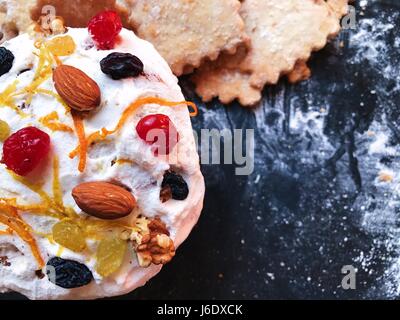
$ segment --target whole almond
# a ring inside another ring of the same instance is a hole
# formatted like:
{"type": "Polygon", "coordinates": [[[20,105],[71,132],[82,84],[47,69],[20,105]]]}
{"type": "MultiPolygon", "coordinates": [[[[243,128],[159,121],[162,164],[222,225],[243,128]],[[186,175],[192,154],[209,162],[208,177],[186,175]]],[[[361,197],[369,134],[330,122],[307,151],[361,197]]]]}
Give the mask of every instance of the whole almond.
{"type": "Polygon", "coordinates": [[[98,84],[82,71],[74,67],[66,65],[60,65],[53,71],[53,79],[57,92],[66,103],[74,110],[84,112],[90,111],[98,107],[101,102],[101,93],[98,84]]]}
{"type": "Polygon", "coordinates": [[[129,215],[136,206],[136,201],[133,195],[125,189],[117,185],[106,182],[88,182],[77,185],[72,191],[72,195],[76,203],[81,210],[90,215],[99,218],[109,220],[122,218],[129,215]]]}

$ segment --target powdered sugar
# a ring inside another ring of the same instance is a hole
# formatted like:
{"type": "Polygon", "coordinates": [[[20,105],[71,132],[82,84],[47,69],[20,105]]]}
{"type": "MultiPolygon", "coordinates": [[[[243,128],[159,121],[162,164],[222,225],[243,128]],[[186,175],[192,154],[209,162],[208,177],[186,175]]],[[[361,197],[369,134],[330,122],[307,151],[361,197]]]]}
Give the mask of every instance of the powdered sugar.
{"type": "MultiPolygon", "coordinates": [[[[255,221],[257,236],[255,252],[268,252],[270,263],[266,266],[258,266],[257,272],[267,274],[273,271],[277,278],[289,280],[292,286],[301,289],[301,297],[342,297],[347,293],[340,288],[341,275],[340,270],[344,263],[354,265],[358,271],[358,285],[362,288],[351,297],[397,297],[400,293],[400,227],[398,222],[400,206],[400,129],[397,125],[400,90],[400,64],[398,52],[400,37],[395,31],[399,21],[399,12],[374,8],[377,2],[363,1],[363,6],[367,9],[365,13],[358,7],[358,19],[356,29],[343,31],[340,39],[328,48],[322,59],[317,56],[312,61],[314,74],[310,81],[291,87],[280,85],[265,89],[263,102],[251,113],[239,109],[236,105],[223,110],[220,105],[204,109],[203,125],[207,127],[254,127],[256,131],[255,173],[249,179],[245,194],[259,194],[256,203],[244,196],[241,201],[246,201],[246,213],[255,221]],[[271,223],[265,239],[279,239],[279,251],[266,249],[260,238],[264,232],[267,221],[271,223]],[[290,235],[276,231],[282,226],[292,227],[296,232],[290,235]],[[295,276],[282,275],[283,269],[290,275],[295,269],[303,271],[295,276]],[[257,223],[257,217],[262,217],[264,225],[257,223]],[[283,260],[285,265],[274,265],[283,260]]],[[[206,180],[211,184],[214,169],[207,167],[206,180]]],[[[252,236],[247,234],[246,244],[251,242],[252,236]]],[[[266,275],[264,281],[271,282],[266,275]]]]}

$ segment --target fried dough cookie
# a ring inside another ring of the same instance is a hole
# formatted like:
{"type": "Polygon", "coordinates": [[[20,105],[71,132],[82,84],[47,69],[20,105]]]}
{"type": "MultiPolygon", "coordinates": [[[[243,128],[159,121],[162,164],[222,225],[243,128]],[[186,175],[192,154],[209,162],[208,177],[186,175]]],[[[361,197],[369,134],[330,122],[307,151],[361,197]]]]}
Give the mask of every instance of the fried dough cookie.
{"type": "Polygon", "coordinates": [[[237,62],[237,57],[222,57],[218,62],[208,62],[200,68],[192,78],[198,94],[208,101],[212,97],[225,97],[221,102],[231,101],[237,98],[244,105],[248,106],[257,102],[255,90],[261,91],[265,84],[276,84],[283,74],[290,74],[290,81],[297,81],[308,77],[309,70],[305,64],[313,51],[323,48],[329,38],[335,36],[340,30],[340,18],[346,12],[347,0],[331,0],[327,2],[323,0],[244,0],[240,12],[245,22],[247,32],[251,39],[251,46],[246,56],[234,66],[226,64],[232,59],[237,62]],[[231,89],[233,81],[238,88],[253,88],[250,92],[231,89]],[[298,69],[294,70],[297,62],[298,69]]]}
{"type": "Polygon", "coordinates": [[[18,35],[19,31],[21,30],[25,31],[32,22],[30,18],[30,10],[35,4],[37,0],[0,0],[0,43],[1,43],[18,35]]]}
{"type": "Polygon", "coordinates": [[[237,98],[242,105],[253,105],[261,99],[261,94],[260,90],[253,88],[250,84],[250,74],[240,71],[237,67],[247,54],[247,49],[245,46],[241,46],[235,55],[223,54],[214,62],[209,61],[203,64],[201,68],[195,72],[191,79],[196,85],[196,92],[202,97],[203,101],[208,102],[217,96],[222,103],[227,104],[237,98]]]}
{"type": "Polygon", "coordinates": [[[198,67],[204,59],[215,60],[221,52],[234,53],[239,45],[246,41],[247,37],[244,31],[244,24],[238,12],[241,3],[237,0],[159,0],[125,0],[131,11],[130,20],[138,36],[151,42],[167,61],[176,75],[181,75],[198,67]]]}

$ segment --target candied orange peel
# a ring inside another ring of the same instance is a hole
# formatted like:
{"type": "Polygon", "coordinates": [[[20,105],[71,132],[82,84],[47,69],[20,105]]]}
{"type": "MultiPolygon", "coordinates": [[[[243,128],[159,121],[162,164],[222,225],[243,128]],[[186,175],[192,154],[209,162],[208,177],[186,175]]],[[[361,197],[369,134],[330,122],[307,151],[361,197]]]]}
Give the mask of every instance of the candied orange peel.
{"type": "MultiPolygon", "coordinates": [[[[175,107],[178,106],[187,105],[193,108],[193,111],[189,112],[191,116],[198,116],[198,111],[197,106],[192,102],[184,101],[176,102],[168,101],[168,100],[156,97],[144,97],[140,98],[132,103],[125,109],[120,118],[118,123],[114,129],[110,130],[104,128],[91,134],[86,138],[82,149],[82,142],[80,138],[80,144],[69,154],[70,158],[75,158],[79,154],[81,158],[86,154],[88,146],[95,142],[105,140],[108,136],[113,134],[119,131],[125,124],[128,119],[142,106],[150,104],[157,104],[161,106],[175,107]]],[[[81,172],[82,167],[78,168],[81,172]]]]}
{"type": "Polygon", "coordinates": [[[18,114],[22,117],[26,117],[27,116],[24,112],[19,109],[14,100],[15,92],[17,90],[17,86],[19,82],[20,81],[16,80],[13,83],[6,87],[4,91],[0,93],[0,106],[3,107],[5,106],[10,108],[14,110],[18,114]]]}
{"type": "Polygon", "coordinates": [[[74,131],[71,127],[67,125],[60,122],[58,113],[55,111],[39,119],[39,122],[46,127],[52,130],[53,131],[72,132],[74,131]]]}
{"type": "Polygon", "coordinates": [[[32,231],[29,225],[24,222],[24,221],[18,213],[18,211],[51,217],[61,219],[67,216],[71,216],[71,210],[67,210],[62,203],[62,196],[58,173],[58,158],[54,156],[53,165],[53,199],[42,189],[42,185],[32,183],[25,178],[19,176],[9,171],[10,175],[16,180],[38,195],[41,198],[42,202],[37,204],[25,205],[18,204],[16,198],[0,198],[0,223],[6,225],[13,232],[14,232],[24,241],[30,246],[33,255],[37,261],[39,268],[44,267],[44,262],[40,254],[36,241],[32,235],[32,231]]]}
{"type": "Polygon", "coordinates": [[[74,123],[76,133],[78,137],[79,143],[79,154],[80,156],[78,168],[79,171],[82,172],[85,170],[87,158],[87,150],[88,142],[85,135],[85,131],[84,124],[82,116],[72,111],[72,115],[74,123]]]}
{"type": "Polygon", "coordinates": [[[45,265],[44,261],[41,255],[38,247],[36,241],[30,232],[30,228],[24,221],[20,216],[17,209],[3,202],[0,202],[0,223],[5,225],[16,233],[22,240],[28,244],[31,249],[33,255],[37,262],[40,269],[45,265]]]}

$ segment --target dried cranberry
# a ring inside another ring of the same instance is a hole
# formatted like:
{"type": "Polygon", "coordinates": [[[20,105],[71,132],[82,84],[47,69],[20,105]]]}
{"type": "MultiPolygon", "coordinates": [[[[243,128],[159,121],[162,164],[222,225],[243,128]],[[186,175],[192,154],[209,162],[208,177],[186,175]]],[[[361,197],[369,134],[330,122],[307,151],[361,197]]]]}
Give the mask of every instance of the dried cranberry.
{"type": "Polygon", "coordinates": [[[145,117],[140,120],[136,127],[136,130],[140,138],[149,144],[154,146],[154,151],[155,155],[167,155],[172,150],[179,140],[179,135],[176,128],[168,116],[161,114],[153,114],[145,117]]]}
{"type": "Polygon", "coordinates": [[[162,187],[161,191],[161,195],[165,194],[164,195],[169,193],[171,195],[172,199],[179,200],[184,200],[188,197],[189,191],[188,185],[181,175],[178,174],[173,171],[167,171],[164,175],[163,181],[161,187],[162,187]]]}
{"type": "Polygon", "coordinates": [[[137,57],[129,53],[120,53],[116,52],[112,53],[103,59],[100,63],[101,69],[103,73],[110,75],[112,79],[117,80],[130,77],[136,77],[143,72],[144,66],[141,60],[137,57]]]}
{"type": "Polygon", "coordinates": [[[9,72],[12,67],[14,59],[14,57],[13,53],[4,47],[0,47],[0,76],[1,76],[9,72]]]}
{"type": "Polygon", "coordinates": [[[62,288],[69,289],[85,286],[91,282],[93,278],[91,271],[85,265],[75,261],[63,259],[58,257],[54,257],[47,262],[46,269],[46,273],[48,276],[49,281],[62,288]]]}
{"type": "Polygon", "coordinates": [[[92,18],[88,24],[88,28],[91,36],[94,41],[99,49],[104,50],[114,49],[116,39],[118,35],[122,29],[122,23],[121,19],[118,14],[114,11],[103,11],[92,18]]]}
{"type": "Polygon", "coordinates": [[[27,127],[18,131],[9,137],[3,144],[3,157],[2,161],[7,167],[9,169],[13,171],[18,175],[25,176],[38,166],[41,161],[46,157],[50,149],[50,138],[48,134],[34,127],[27,127]]]}

